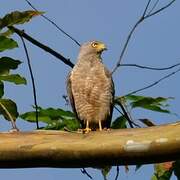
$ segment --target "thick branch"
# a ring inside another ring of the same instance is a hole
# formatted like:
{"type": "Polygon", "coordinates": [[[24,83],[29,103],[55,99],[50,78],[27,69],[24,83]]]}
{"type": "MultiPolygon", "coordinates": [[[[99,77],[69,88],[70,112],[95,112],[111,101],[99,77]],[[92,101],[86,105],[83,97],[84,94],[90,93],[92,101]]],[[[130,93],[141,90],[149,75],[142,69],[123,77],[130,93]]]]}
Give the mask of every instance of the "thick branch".
{"type": "Polygon", "coordinates": [[[83,167],[96,167],[104,165],[121,165],[145,163],[151,163],[175,160],[180,158],[180,123],[176,123],[172,124],[145,128],[114,130],[99,132],[92,132],[88,134],[83,134],[74,132],[54,131],[43,131],[8,133],[0,133],[0,168],[16,168],[39,167],[57,167],[68,168],[72,167],[76,168],[83,167]]]}
{"type": "Polygon", "coordinates": [[[9,26],[8,28],[18,34],[19,36],[24,38],[33,44],[37,46],[47,52],[54,56],[60,60],[67,65],[71,67],[75,66],[74,65],[70,60],[70,59],[65,58],[64,56],[59,53],[55,51],[49,47],[41,43],[27,34],[23,31],[16,28],[12,26],[9,26]]]}

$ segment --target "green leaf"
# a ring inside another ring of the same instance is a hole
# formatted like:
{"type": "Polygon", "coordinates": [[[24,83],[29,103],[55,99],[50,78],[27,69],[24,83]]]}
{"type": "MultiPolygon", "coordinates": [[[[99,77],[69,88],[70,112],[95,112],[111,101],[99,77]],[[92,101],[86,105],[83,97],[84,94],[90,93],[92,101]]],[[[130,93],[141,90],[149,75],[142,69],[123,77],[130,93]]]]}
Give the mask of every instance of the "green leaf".
{"type": "Polygon", "coordinates": [[[154,169],[155,171],[153,176],[152,176],[151,180],[170,180],[171,176],[172,176],[173,168],[172,169],[173,165],[172,167],[173,162],[167,162],[163,163],[159,163],[154,165],[154,169]]]}
{"type": "Polygon", "coordinates": [[[110,166],[105,166],[101,168],[101,172],[105,180],[107,179],[107,175],[108,175],[112,167],[110,166]]]}
{"type": "Polygon", "coordinates": [[[178,180],[180,180],[180,160],[178,160],[174,162],[173,167],[174,173],[178,180]]]}
{"type": "Polygon", "coordinates": [[[164,105],[161,103],[165,103],[170,99],[174,99],[171,97],[166,98],[164,97],[157,97],[155,98],[147,96],[139,96],[133,95],[129,95],[124,97],[125,99],[130,101],[131,102],[138,102],[144,104],[150,103],[151,104],[155,104],[164,105]]]}
{"type": "Polygon", "coordinates": [[[156,176],[157,175],[153,175],[151,178],[151,180],[158,180],[156,176]]]}
{"type": "Polygon", "coordinates": [[[117,118],[113,121],[113,122],[111,126],[112,129],[118,129],[127,128],[126,124],[127,120],[126,120],[125,116],[121,116],[117,118]]]}
{"type": "Polygon", "coordinates": [[[20,76],[19,74],[13,74],[9,75],[0,75],[0,81],[6,81],[14,83],[18,85],[19,84],[26,84],[27,83],[25,78],[20,76]]]}
{"type": "Polygon", "coordinates": [[[6,15],[1,19],[0,20],[0,29],[5,28],[3,27],[11,26],[17,24],[22,24],[31,20],[34,17],[42,14],[45,12],[34,11],[31,10],[27,11],[22,11],[24,12],[17,11],[11,12],[11,13],[6,15]]]}
{"type": "Polygon", "coordinates": [[[124,97],[126,100],[133,101],[138,101],[145,98],[145,96],[132,95],[128,95],[124,97]]]}
{"type": "Polygon", "coordinates": [[[132,105],[132,109],[133,108],[137,107],[142,108],[153,111],[164,113],[172,113],[170,111],[166,109],[162,109],[161,107],[157,105],[145,104],[144,105],[138,102],[134,102],[130,105],[132,105]]]}
{"type": "Polygon", "coordinates": [[[49,130],[64,130],[64,128],[65,128],[71,131],[75,131],[79,129],[80,127],[80,123],[75,119],[67,120],[69,119],[63,119],[61,120],[53,121],[53,122],[49,124],[45,127],[44,128],[44,129],[49,130]]]}
{"type": "Polygon", "coordinates": [[[0,52],[10,49],[12,49],[18,47],[18,46],[17,42],[10,38],[4,36],[0,36],[0,52]]]}
{"type": "Polygon", "coordinates": [[[168,100],[173,98],[169,97],[167,98],[161,97],[157,97],[157,98],[141,96],[129,95],[130,96],[125,96],[126,101],[127,101],[131,102],[129,103],[132,109],[137,107],[142,108],[153,111],[165,113],[172,113],[169,110],[164,108],[165,107],[170,106],[167,103],[168,100]]]}
{"type": "Polygon", "coordinates": [[[13,70],[18,68],[18,65],[22,64],[21,63],[21,61],[12,59],[13,58],[7,57],[1,57],[0,60],[0,74],[8,74],[11,69],[13,70]]]}
{"type": "MultiPolygon", "coordinates": [[[[48,125],[44,128],[47,129],[52,129],[57,130],[64,129],[64,127],[68,128],[70,130],[76,130],[80,127],[80,123],[76,120],[74,115],[73,113],[69,111],[65,111],[61,109],[57,109],[51,108],[44,109],[40,107],[38,109],[38,117],[39,121],[46,123],[48,125]]],[[[30,111],[32,112],[27,112],[23,114],[20,115],[20,117],[24,120],[28,121],[29,122],[36,122],[36,115],[35,111],[30,111]]]]}
{"type": "Polygon", "coordinates": [[[74,114],[70,111],[65,111],[61,109],[56,109],[52,108],[42,109],[41,107],[40,112],[40,114],[50,117],[52,120],[56,120],[60,118],[61,119],[70,119],[70,120],[75,118],[74,114]]]}
{"type": "MultiPolygon", "coordinates": [[[[20,115],[20,116],[23,120],[27,120],[26,121],[35,123],[36,121],[36,112],[34,111],[30,111],[32,112],[27,112],[23,114],[20,115]]],[[[51,118],[47,116],[43,115],[38,112],[38,120],[40,121],[48,124],[51,123],[51,118]]]]}
{"type": "Polygon", "coordinates": [[[0,97],[1,99],[4,94],[4,84],[1,80],[0,83],[0,97]]]}
{"type": "Polygon", "coordinates": [[[9,99],[0,99],[0,114],[3,115],[6,120],[11,120],[11,117],[13,120],[17,120],[15,119],[18,117],[19,113],[18,114],[16,103],[9,99]]]}

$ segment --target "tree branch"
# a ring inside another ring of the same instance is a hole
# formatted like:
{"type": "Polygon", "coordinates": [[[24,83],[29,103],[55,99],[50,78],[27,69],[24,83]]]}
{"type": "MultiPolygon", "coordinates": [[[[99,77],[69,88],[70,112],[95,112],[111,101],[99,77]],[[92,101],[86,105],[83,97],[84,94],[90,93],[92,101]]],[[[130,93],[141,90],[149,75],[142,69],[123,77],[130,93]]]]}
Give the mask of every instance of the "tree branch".
{"type": "Polygon", "coordinates": [[[143,22],[150,17],[155,15],[161,12],[172,5],[176,0],[172,0],[167,4],[161,8],[160,8],[154,12],[152,12],[155,7],[156,7],[158,2],[155,2],[154,6],[153,7],[148,14],[148,11],[147,13],[150,4],[151,2],[151,0],[148,0],[148,2],[143,12],[143,13],[132,28],[129,33],[126,40],[122,50],[120,54],[119,60],[117,62],[115,67],[113,68],[112,73],[113,74],[120,66],[123,58],[126,51],[131,38],[135,31],[138,26],[143,22]]]}
{"type": "Polygon", "coordinates": [[[120,66],[130,67],[134,67],[143,69],[154,70],[160,71],[164,70],[168,70],[178,66],[180,65],[180,63],[178,63],[167,67],[161,68],[146,66],[144,66],[136,64],[120,64],[120,66]]]}
{"type": "Polygon", "coordinates": [[[145,17],[146,19],[157,14],[161,12],[172,5],[176,0],[171,0],[170,2],[161,8],[154,12],[150,11],[150,13],[146,16],[145,17]]]}
{"type": "Polygon", "coordinates": [[[22,36],[20,36],[24,49],[26,55],[28,67],[30,74],[32,86],[33,96],[35,108],[36,118],[36,125],[37,129],[39,129],[38,114],[38,108],[37,97],[36,88],[34,76],[31,64],[30,58],[28,52],[28,48],[27,50],[26,44],[22,36]]]}
{"type": "Polygon", "coordinates": [[[130,165],[162,162],[175,160],[180,158],[180,122],[167,125],[156,126],[147,128],[124,129],[99,132],[91,132],[87,134],[83,134],[74,132],[54,131],[43,131],[8,133],[0,133],[0,168],[19,168],[42,167],[80,168],[81,167],[99,167],[107,165],[125,165],[132,164],[130,165]]]}
{"type": "MultiPolygon", "coordinates": [[[[75,45],[81,46],[81,45],[77,40],[67,33],[61,28],[53,21],[49,18],[43,14],[40,14],[40,16],[41,16],[53,25],[60,31],[69,38],[75,43],[77,44],[75,45]]],[[[29,7],[30,5],[32,9],[35,9],[33,10],[40,12],[32,5],[33,4],[28,1],[29,0],[24,0],[29,4],[29,7]]]]}
{"type": "Polygon", "coordinates": [[[138,92],[148,89],[158,84],[162,81],[172,76],[173,75],[174,75],[179,72],[180,72],[180,68],[166,75],[154,82],[144,87],[131,92],[123,96],[126,96],[137,93],[138,92]]]}
{"type": "Polygon", "coordinates": [[[23,31],[16,28],[12,26],[9,26],[8,28],[13,31],[21,37],[25,38],[27,40],[33,44],[37,46],[47,52],[54,56],[63,62],[67,65],[71,67],[72,67],[75,65],[70,61],[71,60],[64,57],[64,56],[59,53],[55,51],[49,47],[41,43],[27,34],[23,31]]]}

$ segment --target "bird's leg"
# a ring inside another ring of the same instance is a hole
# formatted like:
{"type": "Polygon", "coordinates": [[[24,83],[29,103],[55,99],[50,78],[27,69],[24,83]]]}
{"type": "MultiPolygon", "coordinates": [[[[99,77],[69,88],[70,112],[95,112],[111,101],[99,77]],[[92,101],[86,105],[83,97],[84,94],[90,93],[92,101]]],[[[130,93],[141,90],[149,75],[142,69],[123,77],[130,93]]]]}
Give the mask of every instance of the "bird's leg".
{"type": "Polygon", "coordinates": [[[102,125],[100,119],[99,122],[99,131],[102,131],[102,125]]]}
{"type": "Polygon", "coordinates": [[[87,119],[86,124],[86,128],[82,131],[85,133],[87,133],[91,131],[91,129],[89,127],[89,121],[87,119]]]}
{"type": "Polygon", "coordinates": [[[89,121],[87,119],[86,124],[86,131],[89,132],[92,130],[89,128],[89,121]]]}

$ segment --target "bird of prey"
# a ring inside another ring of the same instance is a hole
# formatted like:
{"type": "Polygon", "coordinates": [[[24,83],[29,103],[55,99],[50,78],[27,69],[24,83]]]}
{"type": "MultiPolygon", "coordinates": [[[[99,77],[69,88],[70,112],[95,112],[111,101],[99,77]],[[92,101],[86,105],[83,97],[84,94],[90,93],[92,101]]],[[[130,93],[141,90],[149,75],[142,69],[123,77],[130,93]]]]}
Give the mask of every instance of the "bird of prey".
{"type": "Polygon", "coordinates": [[[69,74],[67,78],[67,91],[72,108],[77,118],[80,122],[83,130],[83,132],[88,132],[92,130],[100,130],[105,129],[110,127],[111,120],[113,108],[114,90],[114,86],[111,74],[106,67],[102,64],[101,54],[106,48],[105,44],[99,41],[91,41],[85,43],[80,47],[80,51],[78,56],[76,65],[74,66],[72,70],[69,74]]]}

